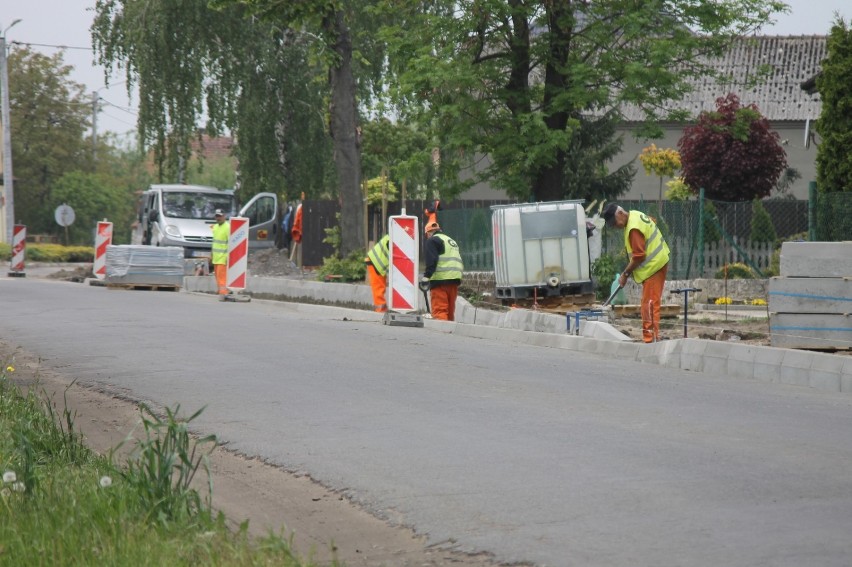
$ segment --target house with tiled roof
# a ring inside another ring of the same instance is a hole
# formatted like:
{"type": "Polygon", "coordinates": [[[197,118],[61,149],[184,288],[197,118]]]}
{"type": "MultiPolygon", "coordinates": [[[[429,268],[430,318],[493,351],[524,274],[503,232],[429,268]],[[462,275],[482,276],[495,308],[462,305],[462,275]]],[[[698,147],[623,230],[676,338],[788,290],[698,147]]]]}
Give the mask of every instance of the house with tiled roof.
{"type": "Polygon", "coordinates": [[[224,136],[212,137],[202,131],[200,144],[197,139],[192,139],[190,143],[190,147],[194,155],[209,161],[214,161],[227,158],[233,160],[233,147],[235,143],[233,136],[224,136]]]}
{"type": "Polygon", "coordinates": [[[743,106],[754,104],[780,136],[787,155],[788,166],[797,170],[801,177],[790,188],[788,193],[799,199],[808,199],[808,183],[816,178],[816,141],[813,126],[821,111],[821,101],[818,93],[807,86],[819,72],[827,51],[827,38],[823,36],[755,36],[738,40],[723,57],[709,61],[717,72],[728,79],[722,80],[707,76],[695,81],[691,92],[681,100],[671,104],[668,108],[686,111],[694,122],[662,124],[666,135],[661,140],[636,140],[632,134],[644,117],[638,108],[623,107],[622,111],[626,120],[620,131],[625,135],[622,154],[615,159],[614,163],[621,164],[636,158],[637,173],[631,190],[621,198],[657,200],[660,189],[659,177],[646,175],[638,159],[643,148],[653,143],[659,148],[676,148],[685,126],[695,122],[700,112],[716,110],[716,99],[732,92],[738,96],[743,106]],[[769,74],[755,85],[750,85],[763,68],[769,68],[769,74]]]}

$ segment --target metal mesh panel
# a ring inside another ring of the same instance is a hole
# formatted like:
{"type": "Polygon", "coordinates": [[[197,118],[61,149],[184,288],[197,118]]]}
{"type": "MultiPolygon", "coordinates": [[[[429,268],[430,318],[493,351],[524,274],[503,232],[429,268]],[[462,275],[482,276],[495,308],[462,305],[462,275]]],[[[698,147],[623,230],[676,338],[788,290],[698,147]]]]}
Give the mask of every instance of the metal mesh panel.
{"type": "MultiPolygon", "coordinates": [[[[761,274],[770,268],[772,254],[777,246],[777,242],[808,231],[808,205],[807,201],[785,200],[761,201],[759,207],[753,202],[728,202],[705,199],[703,210],[704,222],[699,224],[699,201],[664,202],[661,216],[656,202],[638,201],[618,201],[625,210],[639,210],[655,218],[671,250],[671,257],[668,274],[668,279],[683,279],[699,277],[711,277],[726,264],[745,263],[761,274]],[[758,219],[763,214],[770,220],[768,227],[758,219]]],[[[604,252],[617,254],[624,250],[623,230],[604,229],[604,252]]]]}
{"type": "Polygon", "coordinates": [[[816,236],[816,241],[841,241],[852,240],[852,192],[839,192],[837,193],[823,193],[816,196],[815,210],[816,236]]]}
{"type": "MultiPolygon", "coordinates": [[[[822,241],[839,241],[852,239],[852,193],[819,194],[809,210],[809,201],[782,199],[761,201],[760,205],[771,220],[772,231],[754,220],[761,214],[753,202],[728,202],[705,199],[703,208],[697,200],[682,202],[664,201],[661,215],[656,201],[618,201],[627,210],[636,209],[655,217],[671,250],[668,279],[712,277],[726,264],[738,262],[748,264],[763,274],[769,269],[772,255],[780,241],[807,236],[810,217],[815,238],[822,241]],[[704,221],[699,224],[699,209],[704,211],[704,221]],[[776,240],[770,241],[773,231],[776,240]]],[[[442,229],[459,243],[466,271],[490,271],[494,269],[490,205],[508,203],[504,201],[483,201],[470,204],[456,202],[438,214],[442,229]]],[[[620,257],[622,269],[626,262],[622,230],[603,229],[603,252],[620,257]]],[[[417,214],[422,208],[422,203],[410,203],[409,208],[417,214]]]]}

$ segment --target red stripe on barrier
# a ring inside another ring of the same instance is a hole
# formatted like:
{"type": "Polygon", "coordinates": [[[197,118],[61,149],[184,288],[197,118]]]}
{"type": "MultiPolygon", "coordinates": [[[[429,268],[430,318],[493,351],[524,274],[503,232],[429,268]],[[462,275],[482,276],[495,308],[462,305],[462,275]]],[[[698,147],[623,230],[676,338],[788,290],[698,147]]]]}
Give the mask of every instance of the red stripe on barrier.
{"type": "Polygon", "coordinates": [[[247,252],[248,244],[248,240],[243,240],[235,246],[229,253],[229,265],[234,265],[244,257],[246,256],[247,252]]]}
{"type": "Polygon", "coordinates": [[[413,263],[413,259],[407,257],[402,254],[399,248],[395,247],[394,252],[393,265],[400,271],[400,275],[404,276],[409,283],[413,283],[413,275],[415,271],[413,263]]]}
{"type": "Polygon", "coordinates": [[[393,304],[395,308],[399,308],[412,310],[415,308],[399,294],[396,289],[392,290],[393,300],[393,304]]]}
{"type": "Polygon", "coordinates": [[[246,288],[246,273],[244,272],[229,283],[229,287],[240,288],[246,288]]]}

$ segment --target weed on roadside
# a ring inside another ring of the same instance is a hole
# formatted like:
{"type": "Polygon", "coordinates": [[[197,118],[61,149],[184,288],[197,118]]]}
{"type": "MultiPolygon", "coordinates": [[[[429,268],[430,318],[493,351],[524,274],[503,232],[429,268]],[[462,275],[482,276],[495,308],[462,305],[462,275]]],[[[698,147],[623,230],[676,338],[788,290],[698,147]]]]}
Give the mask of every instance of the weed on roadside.
{"type": "Polygon", "coordinates": [[[0,470],[3,474],[0,489],[0,564],[84,566],[95,565],[173,566],[206,565],[271,565],[287,567],[306,567],[314,564],[295,555],[289,540],[272,534],[260,540],[250,539],[246,522],[235,532],[229,529],[225,516],[211,513],[210,502],[212,487],[208,472],[207,497],[203,498],[190,486],[198,471],[207,472],[206,459],[216,442],[213,435],[195,440],[187,428],[202,410],[185,419],[179,416],[179,406],[159,417],[145,405],[141,409],[145,437],[134,446],[126,465],[120,466],[112,459],[118,448],[105,457],[88,450],[74,422],[76,416],[66,407],[59,412],[50,401],[39,397],[37,387],[29,387],[25,395],[9,378],[14,372],[14,363],[6,363],[0,368],[0,470]]]}

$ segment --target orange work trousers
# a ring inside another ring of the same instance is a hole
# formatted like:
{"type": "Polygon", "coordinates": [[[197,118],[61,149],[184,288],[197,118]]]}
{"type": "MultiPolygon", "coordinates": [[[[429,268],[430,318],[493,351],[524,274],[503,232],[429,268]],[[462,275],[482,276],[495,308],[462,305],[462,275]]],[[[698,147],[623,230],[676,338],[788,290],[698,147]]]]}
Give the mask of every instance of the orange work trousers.
{"type": "Polygon", "coordinates": [[[431,314],[434,319],[451,321],[455,321],[455,306],[458,293],[459,284],[445,284],[432,287],[430,291],[431,310],[431,314]]]}
{"type": "Polygon", "coordinates": [[[374,311],[377,312],[387,312],[386,294],[387,280],[386,276],[379,275],[372,264],[368,262],[366,266],[372,291],[374,311]]]}
{"type": "Polygon", "coordinates": [[[660,322],[661,300],[664,287],[668,264],[667,264],[643,282],[642,287],[641,312],[643,334],[642,338],[645,343],[657,342],[660,338],[660,322]]]}
{"type": "Polygon", "coordinates": [[[226,286],[227,266],[226,264],[214,264],[215,276],[219,295],[227,295],[228,291],[226,286]]]}

